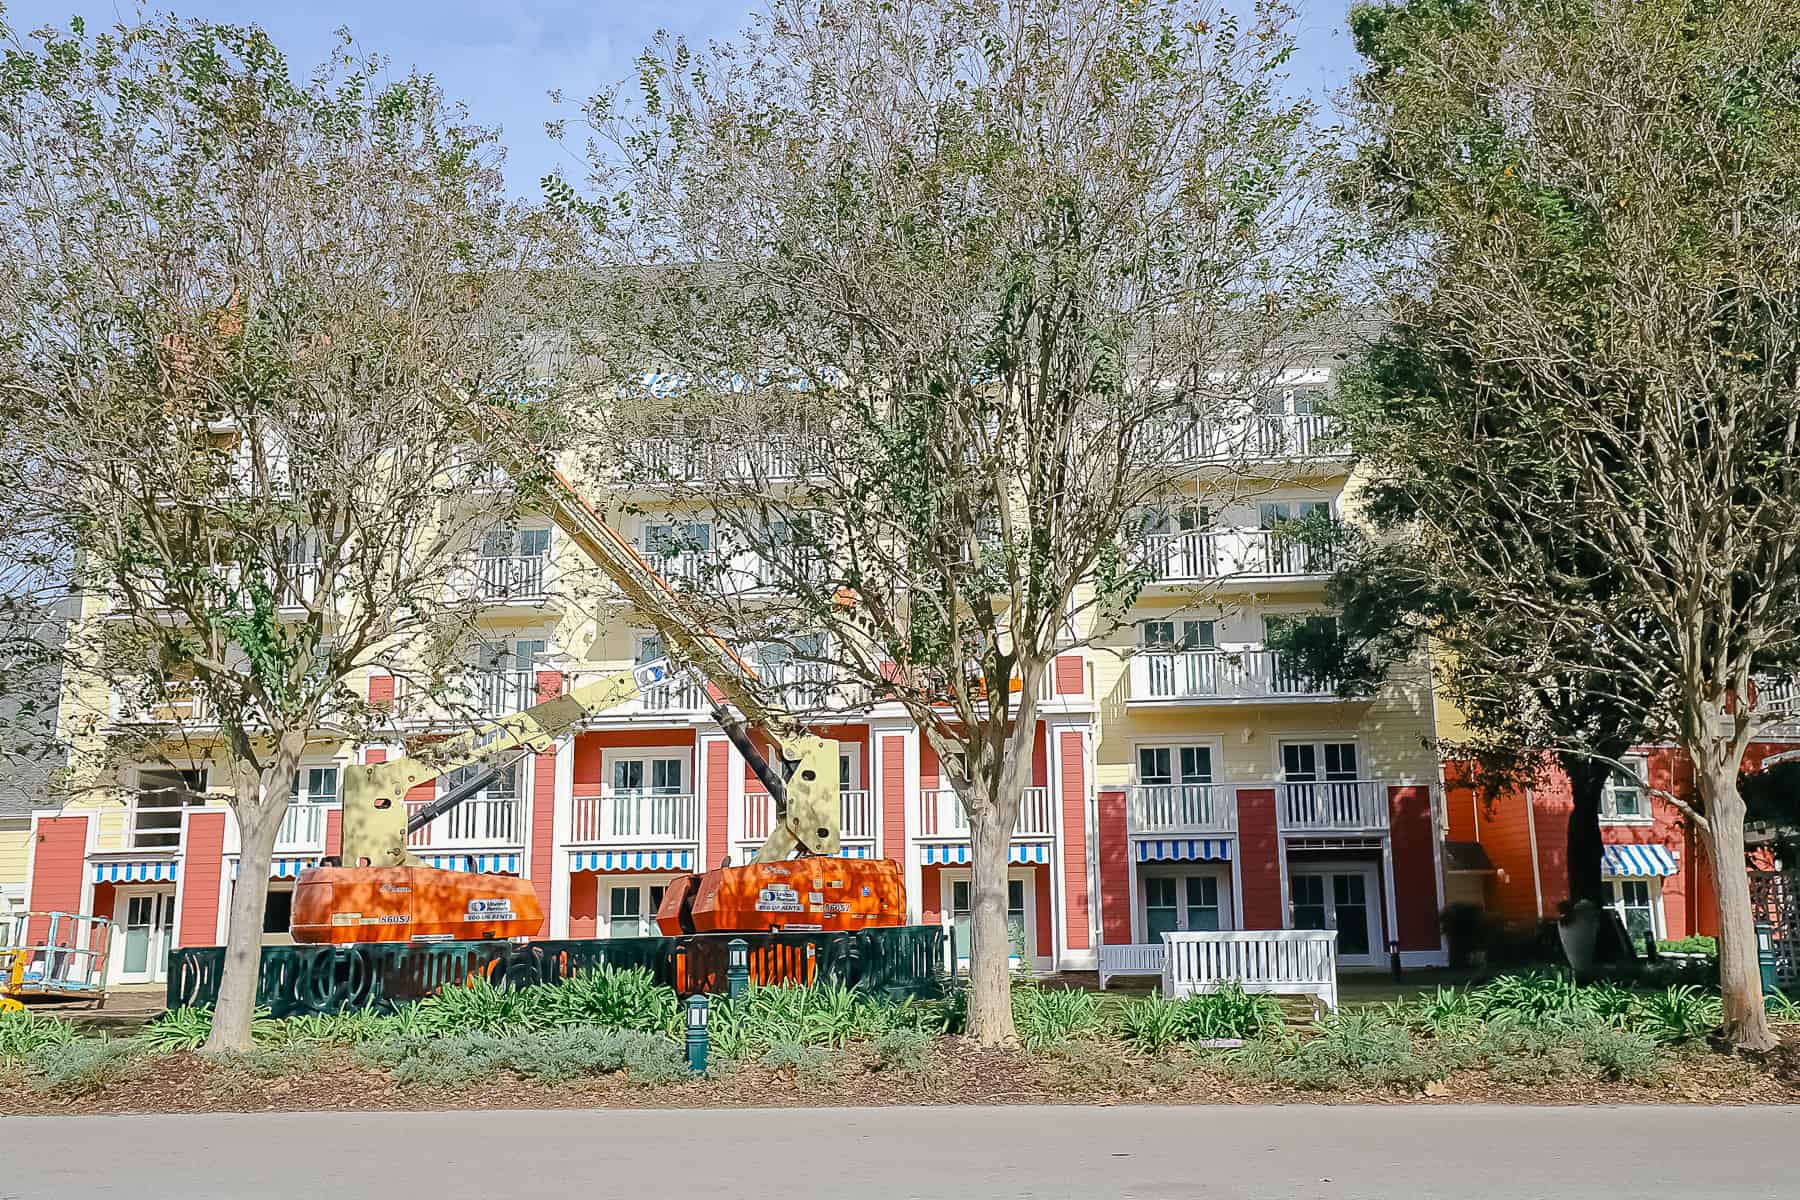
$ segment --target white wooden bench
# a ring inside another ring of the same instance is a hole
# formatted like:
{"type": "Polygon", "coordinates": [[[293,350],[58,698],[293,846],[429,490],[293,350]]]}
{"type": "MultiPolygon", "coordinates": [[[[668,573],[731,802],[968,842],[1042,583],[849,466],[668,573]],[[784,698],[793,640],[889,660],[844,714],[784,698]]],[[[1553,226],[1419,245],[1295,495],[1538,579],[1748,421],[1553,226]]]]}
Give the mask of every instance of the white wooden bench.
{"type": "Polygon", "coordinates": [[[1216,989],[1234,981],[1248,993],[1311,996],[1317,1005],[1335,1011],[1338,1005],[1336,931],[1292,930],[1176,932],[1162,934],[1165,945],[1162,970],[1162,992],[1168,998],[1179,998],[1216,989]]]}
{"type": "Polygon", "coordinates": [[[1164,947],[1160,942],[1155,944],[1103,945],[1098,948],[1098,971],[1100,988],[1105,991],[1111,978],[1127,975],[1145,975],[1160,976],[1163,970],[1164,947]]]}

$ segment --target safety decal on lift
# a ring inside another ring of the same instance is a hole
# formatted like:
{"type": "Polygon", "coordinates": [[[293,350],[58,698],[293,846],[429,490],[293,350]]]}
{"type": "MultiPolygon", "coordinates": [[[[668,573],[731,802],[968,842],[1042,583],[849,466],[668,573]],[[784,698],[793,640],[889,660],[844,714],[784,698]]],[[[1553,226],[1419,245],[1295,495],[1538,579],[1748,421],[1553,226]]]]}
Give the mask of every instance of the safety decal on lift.
{"type": "Polygon", "coordinates": [[[792,887],[784,885],[774,885],[760,889],[754,909],[760,912],[798,913],[803,911],[798,892],[792,887]]]}

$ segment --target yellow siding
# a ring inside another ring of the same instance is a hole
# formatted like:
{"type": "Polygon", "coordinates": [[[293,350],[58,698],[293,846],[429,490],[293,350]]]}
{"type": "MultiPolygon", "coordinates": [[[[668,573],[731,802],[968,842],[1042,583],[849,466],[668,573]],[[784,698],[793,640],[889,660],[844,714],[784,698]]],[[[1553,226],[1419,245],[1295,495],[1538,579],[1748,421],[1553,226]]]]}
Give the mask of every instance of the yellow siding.
{"type": "Polygon", "coordinates": [[[26,825],[0,828],[0,887],[22,887],[26,883],[29,861],[30,828],[26,825]]]}

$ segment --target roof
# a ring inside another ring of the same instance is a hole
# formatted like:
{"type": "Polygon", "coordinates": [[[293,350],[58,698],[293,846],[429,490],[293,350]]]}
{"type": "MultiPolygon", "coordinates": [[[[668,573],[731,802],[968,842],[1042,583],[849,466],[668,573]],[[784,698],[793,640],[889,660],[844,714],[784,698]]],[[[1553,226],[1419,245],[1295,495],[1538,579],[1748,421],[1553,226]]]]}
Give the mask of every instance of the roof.
{"type": "Polygon", "coordinates": [[[1484,847],[1479,842],[1445,841],[1443,845],[1443,863],[1445,872],[1487,873],[1497,871],[1484,847]]]}
{"type": "Polygon", "coordinates": [[[53,658],[31,651],[31,644],[53,647],[62,644],[72,603],[20,604],[0,606],[0,648],[5,650],[0,673],[0,757],[0,820],[18,820],[52,804],[50,781],[51,773],[66,764],[66,751],[58,744],[56,712],[61,682],[60,670],[53,658]]]}

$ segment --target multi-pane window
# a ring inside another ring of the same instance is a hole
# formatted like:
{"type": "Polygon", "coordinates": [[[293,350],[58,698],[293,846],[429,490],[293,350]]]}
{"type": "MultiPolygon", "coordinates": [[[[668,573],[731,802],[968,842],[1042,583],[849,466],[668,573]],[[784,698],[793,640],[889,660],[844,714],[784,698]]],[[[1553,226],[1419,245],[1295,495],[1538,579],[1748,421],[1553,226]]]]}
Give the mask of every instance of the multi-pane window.
{"type": "Polygon", "coordinates": [[[665,889],[662,885],[625,884],[608,887],[606,935],[611,938],[652,936],[655,932],[655,915],[661,904],[665,889]]]}
{"type": "Polygon", "coordinates": [[[615,793],[645,793],[657,795],[677,795],[683,793],[684,759],[679,757],[659,757],[655,758],[628,758],[615,759],[612,764],[612,786],[615,793]]]}
{"type": "Polygon", "coordinates": [[[132,847],[138,849],[174,849],[180,845],[181,809],[205,803],[199,794],[207,789],[207,773],[204,768],[178,769],[144,767],[137,770],[137,792],[134,798],[131,817],[132,847]]]}
{"type": "Polygon", "coordinates": [[[1650,814],[1644,779],[1646,774],[1646,760],[1640,756],[1622,760],[1630,772],[1613,772],[1605,784],[1602,799],[1602,816],[1608,819],[1626,821],[1647,819],[1650,814]]]}
{"type": "MultiPolygon", "coordinates": [[[[1024,960],[1031,952],[1027,944],[1027,935],[1024,880],[1012,879],[1008,881],[1006,918],[1011,957],[1015,960],[1024,960]]],[[[969,880],[954,880],[951,885],[951,914],[958,955],[963,958],[969,957],[971,941],[972,884],[969,880]]]]}
{"type": "Polygon", "coordinates": [[[1615,879],[1610,881],[1613,907],[1618,911],[1629,935],[1635,940],[1641,942],[1646,934],[1654,934],[1657,926],[1652,882],[1646,879],[1615,879]]]}
{"type": "Polygon", "coordinates": [[[296,771],[290,799],[293,804],[328,804],[338,801],[339,770],[336,766],[302,767],[296,771]]]}
{"type": "Polygon", "coordinates": [[[1351,781],[1358,778],[1358,757],[1356,744],[1352,742],[1290,742],[1282,744],[1283,779],[1288,782],[1351,781]]]}
{"type": "Polygon", "coordinates": [[[1144,878],[1145,922],[1148,941],[1158,942],[1164,932],[1185,931],[1218,931],[1222,926],[1219,880],[1215,874],[1180,876],[1155,875],[1144,878]]]}
{"type": "Polygon", "coordinates": [[[671,522],[646,524],[644,535],[644,547],[646,554],[652,557],[670,557],[684,553],[709,551],[712,547],[712,527],[710,522],[671,522]]]}
{"type": "Polygon", "coordinates": [[[1139,784],[1145,786],[1200,785],[1212,783],[1211,748],[1206,746],[1154,747],[1139,747],[1138,756],[1139,784]]]}
{"type": "Polygon", "coordinates": [[[1212,649],[1216,647],[1215,631],[1216,625],[1212,620],[1153,620],[1140,623],[1140,643],[1144,648],[1170,650],[1193,650],[1212,649]]]}

